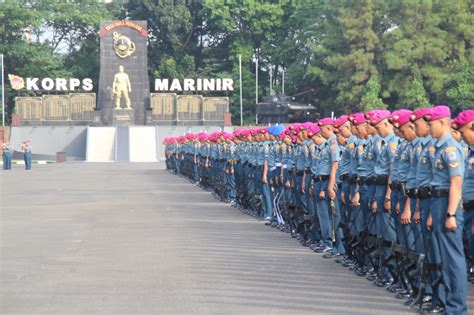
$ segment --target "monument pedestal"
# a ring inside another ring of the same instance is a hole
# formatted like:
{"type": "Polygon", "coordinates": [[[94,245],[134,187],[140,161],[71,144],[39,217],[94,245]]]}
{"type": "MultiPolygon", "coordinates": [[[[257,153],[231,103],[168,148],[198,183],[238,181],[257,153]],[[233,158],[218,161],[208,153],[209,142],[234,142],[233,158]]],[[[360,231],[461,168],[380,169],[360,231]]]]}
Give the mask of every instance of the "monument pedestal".
{"type": "Polygon", "coordinates": [[[113,109],[112,113],[113,123],[114,126],[120,126],[133,125],[134,123],[134,110],[132,109],[113,109]]]}

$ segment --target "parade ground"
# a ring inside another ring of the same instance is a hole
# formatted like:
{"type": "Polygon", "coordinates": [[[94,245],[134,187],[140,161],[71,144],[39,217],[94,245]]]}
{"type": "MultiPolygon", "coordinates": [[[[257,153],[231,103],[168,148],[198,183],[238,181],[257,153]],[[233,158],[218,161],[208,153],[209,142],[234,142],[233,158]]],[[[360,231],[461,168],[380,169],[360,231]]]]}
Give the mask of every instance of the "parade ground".
{"type": "MultiPolygon", "coordinates": [[[[161,163],[65,163],[33,166],[32,171],[24,171],[21,165],[15,165],[11,171],[1,172],[0,263],[0,314],[414,314],[403,303],[385,290],[377,288],[364,278],[358,277],[332,260],[327,260],[300,245],[287,234],[271,228],[231,207],[217,201],[207,192],[179,177],[169,174],[161,163]]],[[[469,285],[468,308],[474,310],[474,287],[469,285]]]]}

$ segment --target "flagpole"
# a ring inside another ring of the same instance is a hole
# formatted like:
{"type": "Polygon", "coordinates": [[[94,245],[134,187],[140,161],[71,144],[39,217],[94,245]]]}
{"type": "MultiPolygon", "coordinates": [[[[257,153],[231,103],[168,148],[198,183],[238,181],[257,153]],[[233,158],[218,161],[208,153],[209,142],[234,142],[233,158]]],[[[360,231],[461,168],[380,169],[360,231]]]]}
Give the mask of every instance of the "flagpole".
{"type": "Polygon", "coordinates": [[[2,92],[2,126],[4,129],[5,125],[5,93],[4,84],[5,86],[4,77],[4,55],[2,54],[0,54],[1,58],[1,63],[2,67],[1,72],[2,92]]]}
{"type": "Polygon", "coordinates": [[[239,72],[240,90],[240,126],[243,126],[243,109],[242,92],[242,67],[241,60],[241,56],[239,53],[239,72]]]}

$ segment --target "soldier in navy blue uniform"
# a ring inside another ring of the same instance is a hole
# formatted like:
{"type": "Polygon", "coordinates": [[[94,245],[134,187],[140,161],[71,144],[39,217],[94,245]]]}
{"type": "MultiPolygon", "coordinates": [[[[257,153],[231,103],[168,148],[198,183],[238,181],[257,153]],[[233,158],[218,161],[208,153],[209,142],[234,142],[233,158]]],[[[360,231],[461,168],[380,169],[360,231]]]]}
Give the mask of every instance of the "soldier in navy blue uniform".
{"type": "MultiPolygon", "coordinates": [[[[395,227],[395,223],[391,214],[392,207],[391,198],[392,192],[391,187],[391,179],[392,165],[398,143],[398,139],[394,133],[393,128],[388,119],[391,113],[382,109],[371,118],[370,122],[376,129],[380,137],[376,142],[375,149],[377,153],[375,167],[375,194],[374,198],[371,202],[372,206],[372,211],[376,216],[377,235],[386,241],[393,242],[397,242],[397,236],[395,227]]],[[[389,285],[393,279],[387,270],[383,267],[385,276],[381,278],[377,278],[374,284],[381,286],[389,285]]],[[[391,252],[385,248],[385,258],[391,255],[391,252]]]]}
{"type": "Polygon", "coordinates": [[[3,169],[6,170],[10,170],[11,168],[11,163],[13,147],[11,146],[10,141],[7,140],[6,142],[2,144],[3,158],[3,169]]]}
{"type": "Polygon", "coordinates": [[[455,120],[453,126],[455,129],[459,130],[464,141],[469,147],[466,156],[464,181],[463,184],[463,194],[464,228],[468,241],[471,266],[469,266],[469,278],[474,284],[474,110],[470,109],[460,113],[455,120]]]}
{"type": "Polygon", "coordinates": [[[20,149],[22,153],[23,152],[25,167],[26,170],[30,170],[31,169],[32,159],[32,141],[30,140],[26,140],[20,145],[20,149]]]}
{"type": "Polygon", "coordinates": [[[446,286],[446,314],[467,314],[467,273],[462,238],[464,220],[461,208],[462,186],[464,167],[464,156],[463,149],[450,133],[451,115],[449,107],[445,106],[436,106],[423,118],[429,122],[431,136],[437,140],[429,149],[432,162],[431,199],[431,212],[427,223],[429,227],[433,229],[433,236],[438,240],[441,256],[443,279],[446,286]]]}

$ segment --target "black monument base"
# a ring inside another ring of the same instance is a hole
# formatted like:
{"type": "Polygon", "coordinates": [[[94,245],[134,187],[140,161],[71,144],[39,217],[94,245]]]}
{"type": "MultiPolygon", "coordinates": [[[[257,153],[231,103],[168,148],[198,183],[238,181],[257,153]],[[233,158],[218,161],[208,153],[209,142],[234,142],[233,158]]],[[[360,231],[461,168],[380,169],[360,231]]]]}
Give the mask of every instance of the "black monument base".
{"type": "Polygon", "coordinates": [[[113,124],[114,126],[127,125],[133,125],[134,123],[134,110],[132,109],[113,109],[113,124]]]}

